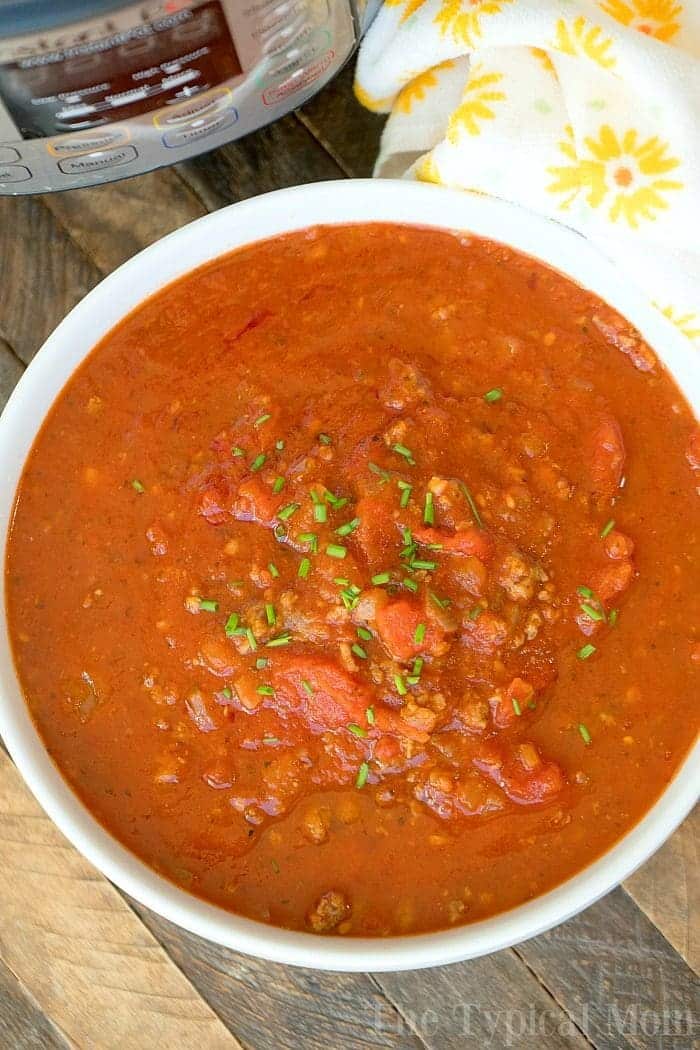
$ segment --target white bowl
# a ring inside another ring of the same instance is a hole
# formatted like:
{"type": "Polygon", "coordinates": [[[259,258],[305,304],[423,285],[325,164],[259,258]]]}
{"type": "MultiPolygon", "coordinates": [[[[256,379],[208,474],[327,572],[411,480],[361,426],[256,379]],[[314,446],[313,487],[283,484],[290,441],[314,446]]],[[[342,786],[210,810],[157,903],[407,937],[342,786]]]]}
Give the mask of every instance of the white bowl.
{"type": "MultiPolygon", "coordinates": [[[[315,184],[275,192],[217,211],[174,232],[125,263],[85,297],[50,336],[23,376],[0,419],[0,534],[4,548],[16,487],[26,458],[43,419],[68,378],[106,332],[148,296],[194,268],[241,245],[314,224],[385,221],[464,230],[508,244],[547,263],[594,292],[637,326],[674,377],[700,417],[700,369],[690,344],[592,246],[570,230],[502,202],[411,182],[358,180],[315,184]]],[[[280,929],[237,916],[192,896],[155,873],[107,833],[72,792],[47,753],[29,715],[16,677],[4,619],[0,635],[0,731],[16,764],[36,798],[68,839],[109,879],[146,906],[189,931],[229,947],[278,962],[339,971],[374,971],[412,969],[463,960],[508,947],[566,920],[608,892],[650,856],[677,827],[695,803],[700,774],[700,742],[696,744],[671,783],[647,815],[610,850],[578,874],[538,898],[483,921],[437,933],[379,939],[323,937],[280,929]]]]}

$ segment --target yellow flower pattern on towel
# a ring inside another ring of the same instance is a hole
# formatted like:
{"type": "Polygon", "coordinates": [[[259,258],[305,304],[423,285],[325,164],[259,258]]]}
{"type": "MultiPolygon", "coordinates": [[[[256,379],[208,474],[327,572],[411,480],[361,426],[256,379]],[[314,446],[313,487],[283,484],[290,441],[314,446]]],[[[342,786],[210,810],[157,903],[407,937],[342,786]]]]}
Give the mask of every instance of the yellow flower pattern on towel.
{"type": "Polygon", "coordinates": [[[568,164],[547,168],[554,181],[546,189],[552,193],[565,195],[560,207],[565,211],[583,192],[587,204],[595,209],[606,205],[610,221],[624,220],[631,229],[638,229],[641,220],[654,221],[661,210],[669,209],[668,193],[683,189],[683,182],[666,177],[680,166],[680,161],[668,153],[669,145],[655,136],[642,141],[634,128],[618,133],[608,124],[600,126],[598,137],[586,136],[582,150],[577,150],[572,131],[568,127],[566,139],[558,145],[568,164]]]}
{"type": "Polygon", "coordinates": [[[598,64],[602,68],[609,70],[613,69],[617,61],[611,50],[613,43],[612,39],[606,36],[600,26],[589,23],[584,16],[579,16],[570,23],[561,17],[557,22],[555,38],[551,47],[569,55],[586,57],[598,64]]]}
{"type": "Polygon", "coordinates": [[[423,101],[429,91],[438,85],[440,72],[454,67],[454,61],[448,60],[427,70],[410,81],[402,90],[398,96],[395,105],[397,111],[406,114],[410,114],[415,103],[423,101]]]}
{"type": "Polygon", "coordinates": [[[623,25],[665,42],[671,41],[680,28],[679,18],[683,12],[683,6],[673,0],[598,0],[600,9],[623,25]]]}
{"type": "Polygon", "coordinates": [[[494,88],[503,80],[503,74],[496,72],[484,72],[482,63],[476,63],[472,68],[462,101],[450,118],[446,134],[447,140],[453,144],[457,143],[464,129],[472,136],[481,135],[481,122],[495,119],[496,114],[492,104],[506,100],[505,92],[494,88]]]}
{"type": "Polygon", "coordinates": [[[483,32],[482,20],[486,17],[497,15],[508,5],[514,3],[514,0],[446,0],[442,0],[441,7],[434,19],[443,36],[450,34],[455,42],[463,45],[468,48],[475,48],[479,45],[483,32]]]}
{"type": "Polygon", "coordinates": [[[654,304],[668,320],[675,325],[682,334],[691,340],[700,339],[700,315],[695,312],[688,312],[684,313],[669,305],[662,308],[656,301],[654,304]]]}
{"type": "Polygon", "coordinates": [[[386,7],[396,7],[405,5],[405,9],[401,15],[400,22],[404,23],[425,5],[426,0],[385,0],[386,7]]]}

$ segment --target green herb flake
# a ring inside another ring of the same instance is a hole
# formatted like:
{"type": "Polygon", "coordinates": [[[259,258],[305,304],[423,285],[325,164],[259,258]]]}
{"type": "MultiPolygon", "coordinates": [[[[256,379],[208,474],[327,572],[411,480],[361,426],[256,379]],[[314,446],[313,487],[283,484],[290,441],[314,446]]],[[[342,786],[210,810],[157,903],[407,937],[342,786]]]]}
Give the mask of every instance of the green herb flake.
{"type": "Polygon", "coordinates": [[[324,433],[318,434],[318,439],[320,443],[327,446],[332,443],[330,436],[324,433]]]}
{"type": "Polygon", "coordinates": [[[302,687],[308,696],[313,696],[314,692],[313,686],[311,684],[308,680],[302,680],[302,687]]]}
{"type": "Polygon", "coordinates": [[[503,396],[503,388],[493,388],[484,394],[484,400],[488,403],[494,403],[500,400],[503,396]]]}
{"type": "Polygon", "coordinates": [[[336,544],[328,544],[326,548],[326,554],[331,557],[337,559],[344,559],[347,554],[347,548],[344,546],[336,544]]]}
{"type": "Polygon", "coordinates": [[[200,598],[199,601],[199,610],[207,612],[217,612],[219,607],[218,601],[208,599],[200,598]]]}
{"type": "Polygon", "coordinates": [[[335,530],[337,535],[344,537],[349,535],[357,528],[360,523],[360,519],[356,517],[340,526],[335,530]]]}
{"type": "Polygon", "coordinates": [[[273,578],[279,578],[280,574],[278,569],[275,564],[271,562],[268,565],[268,570],[273,578]]]}
{"type": "Polygon", "coordinates": [[[259,695],[268,696],[274,696],[275,694],[274,688],[270,685],[265,684],[257,686],[256,691],[259,695]]]}
{"type": "Polygon", "coordinates": [[[402,580],[403,586],[413,593],[417,592],[419,588],[418,582],[407,577],[402,580]]]}
{"type": "Polygon", "coordinates": [[[351,647],[351,652],[363,660],[367,659],[367,653],[365,649],[357,643],[354,643],[351,647]]]}
{"type": "Polygon", "coordinates": [[[231,699],[232,697],[232,692],[230,688],[228,687],[224,687],[221,691],[221,695],[227,699],[231,699]]]}
{"type": "Polygon", "coordinates": [[[411,498],[412,492],[412,488],[410,485],[406,485],[402,490],[400,501],[400,507],[405,509],[408,505],[411,498]]]}
{"type": "Polygon", "coordinates": [[[413,452],[404,445],[396,443],[392,447],[392,451],[404,458],[408,463],[410,465],[415,465],[415,460],[413,457],[413,452]]]}
{"type": "Polygon", "coordinates": [[[300,508],[300,504],[296,503],[290,503],[277,512],[277,516],[280,520],[285,521],[289,520],[300,508]]]}
{"type": "Polygon", "coordinates": [[[513,709],[517,717],[522,715],[522,710],[519,701],[513,696],[512,701],[513,709]]]}
{"type": "Polygon", "coordinates": [[[264,413],[255,420],[254,425],[257,428],[263,425],[272,418],[270,413],[264,413]]]}
{"type": "Polygon", "coordinates": [[[599,622],[605,620],[605,615],[601,610],[594,607],[588,603],[585,602],[580,604],[582,610],[592,621],[599,622]]]}
{"type": "Polygon", "coordinates": [[[369,470],[376,475],[381,479],[382,483],[385,483],[389,481],[391,476],[389,472],[378,466],[377,464],[370,461],[368,465],[369,470]]]}
{"type": "Polygon", "coordinates": [[[271,859],[271,867],[275,874],[279,874],[281,869],[278,863],[275,859],[271,859]]]}
{"type": "Polygon", "coordinates": [[[283,439],[278,439],[275,443],[275,449],[278,451],[283,451],[285,447],[285,443],[283,439]]]}
{"type": "Polygon", "coordinates": [[[366,641],[371,641],[373,636],[371,631],[366,628],[362,627],[357,627],[357,634],[360,639],[366,641]]]}
{"type": "Polygon", "coordinates": [[[424,640],[426,632],[426,623],[419,623],[416,628],[414,634],[414,643],[417,645],[421,645],[424,640]]]}
{"type": "Polygon", "coordinates": [[[583,723],[578,723],[578,730],[586,746],[590,746],[592,742],[592,738],[588,729],[583,723]]]}
{"type": "Polygon", "coordinates": [[[475,522],[478,528],[483,529],[483,522],[474,499],[469,489],[465,483],[460,482],[460,487],[468,503],[475,522]]]}
{"type": "Polygon", "coordinates": [[[276,612],[273,603],[265,603],[265,610],[267,622],[269,626],[274,626],[276,623],[276,612]]]}
{"type": "Polygon", "coordinates": [[[349,587],[350,583],[349,579],[342,577],[337,577],[332,580],[337,586],[344,587],[349,587]]]}
{"type": "Polygon", "coordinates": [[[577,589],[577,593],[582,597],[590,599],[594,597],[594,592],[589,587],[585,586],[579,586],[577,589]]]}
{"type": "Polygon", "coordinates": [[[327,509],[326,505],[320,502],[314,503],[314,520],[318,523],[325,523],[327,520],[327,509]]]}
{"type": "Polygon", "coordinates": [[[239,458],[245,456],[245,450],[239,446],[233,446],[231,449],[231,455],[235,458],[239,458]]]}
{"type": "Polygon", "coordinates": [[[381,586],[390,582],[391,578],[391,574],[386,571],[379,573],[375,574],[371,577],[371,581],[373,585],[377,586],[381,586]]]}
{"type": "Polygon", "coordinates": [[[316,533],[307,532],[299,534],[298,540],[303,543],[308,543],[312,552],[317,554],[318,546],[318,537],[316,533]]]}
{"type": "Polygon", "coordinates": [[[291,635],[288,631],[269,640],[266,644],[266,648],[277,648],[285,646],[291,642],[291,635]]]}
{"type": "Polygon", "coordinates": [[[145,488],[141,481],[135,478],[131,482],[131,487],[139,494],[145,493],[145,488]]]}
{"type": "Polygon", "coordinates": [[[356,789],[362,789],[365,785],[367,781],[369,773],[369,766],[367,762],[362,762],[359,767],[355,783],[356,789]]]}
{"type": "Polygon", "coordinates": [[[263,736],[263,743],[269,745],[274,745],[279,743],[279,738],[269,735],[263,736]]]}
{"type": "Polygon", "coordinates": [[[371,706],[366,709],[365,715],[367,723],[372,726],[375,724],[375,713],[374,708],[375,707],[371,706]]]}
{"type": "Polygon", "coordinates": [[[233,637],[236,630],[237,630],[239,622],[239,615],[236,613],[232,613],[228,618],[224,627],[224,630],[227,637],[233,637]]]}
{"type": "Polygon", "coordinates": [[[250,465],[250,469],[252,472],[256,472],[260,470],[266,461],[266,453],[259,453],[254,459],[250,465]]]}
{"type": "Polygon", "coordinates": [[[404,697],[407,693],[406,685],[403,678],[400,674],[396,673],[394,676],[394,681],[398,694],[404,697]]]}
{"type": "Polygon", "coordinates": [[[279,474],[275,479],[273,483],[272,489],[274,494],[279,494],[284,487],[285,483],[285,478],[279,474]]]}
{"type": "Polygon", "coordinates": [[[429,591],[429,596],[432,602],[439,608],[443,610],[449,608],[451,601],[450,599],[446,598],[441,599],[438,595],[431,591],[429,591]]]}
{"type": "Polygon", "coordinates": [[[250,650],[253,652],[257,651],[258,646],[257,644],[257,640],[251,628],[245,628],[245,635],[247,639],[250,650]]]}
{"type": "Polygon", "coordinates": [[[615,627],[618,621],[619,613],[619,609],[611,609],[608,615],[608,623],[611,627],[615,627]]]}
{"type": "Polygon", "coordinates": [[[581,660],[585,660],[589,658],[597,651],[595,646],[589,643],[583,646],[577,653],[577,657],[581,660]]]}
{"type": "Polygon", "coordinates": [[[367,735],[367,731],[362,727],[354,723],[350,723],[347,727],[349,731],[355,736],[359,738],[365,738],[367,735]]]}
{"type": "Polygon", "coordinates": [[[483,611],[482,606],[478,605],[474,605],[469,611],[468,615],[470,620],[475,621],[479,618],[483,611]]]}
{"type": "Polygon", "coordinates": [[[435,520],[433,497],[433,493],[429,491],[426,492],[424,505],[423,518],[424,523],[428,525],[433,525],[435,520]]]}
{"type": "Polygon", "coordinates": [[[304,557],[301,561],[298,568],[298,576],[303,579],[307,578],[311,569],[311,562],[308,557],[304,557]]]}
{"type": "Polygon", "coordinates": [[[269,661],[266,657],[260,657],[256,659],[255,666],[257,670],[265,669],[268,665],[269,661]]]}
{"type": "Polygon", "coordinates": [[[437,564],[435,561],[422,559],[412,559],[409,567],[413,570],[433,571],[437,568],[437,564]]]}
{"type": "Polygon", "coordinates": [[[600,533],[600,538],[604,539],[608,536],[615,526],[615,519],[610,519],[603,527],[600,533]]]}

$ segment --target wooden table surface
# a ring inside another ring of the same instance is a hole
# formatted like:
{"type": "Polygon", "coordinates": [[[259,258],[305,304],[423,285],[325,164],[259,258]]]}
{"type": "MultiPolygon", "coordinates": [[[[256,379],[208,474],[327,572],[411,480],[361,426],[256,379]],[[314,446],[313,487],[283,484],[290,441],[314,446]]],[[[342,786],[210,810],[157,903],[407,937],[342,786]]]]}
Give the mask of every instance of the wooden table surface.
{"type": "MultiPolygon", "coordinates": [[[[0,751],[0,1047],[237,1047],[266,1048],[407,1047],[542,1047],[553,1048],[690,1047],[698,1039],[698,820],[697,811],[647,865],[613,893],[564,925],[515,948],[476,961],[403,974],[326,974],[258,961],[215,946],[182,931],[119,892],[66,842],[34,801],[6,755],[0,751]]],[[[354,103],[349,69],[301,111],[249,137],[179,166],[100,188],[34,198],[0,198],[0,406],[43,340],[75,303],[107,273],[157,238],[206,212],[262,192],[299,183],[370,175],[382,122],[354,103]]]]}

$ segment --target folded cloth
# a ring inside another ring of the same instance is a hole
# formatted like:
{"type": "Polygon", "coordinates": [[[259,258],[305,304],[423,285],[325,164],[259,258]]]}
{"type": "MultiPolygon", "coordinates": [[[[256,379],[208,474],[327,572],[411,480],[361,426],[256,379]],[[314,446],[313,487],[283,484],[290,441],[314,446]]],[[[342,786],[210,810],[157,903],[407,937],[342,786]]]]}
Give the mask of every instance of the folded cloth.
{"type": "Polygon", "coordinates": [[[505,198],[562,222],[585,234],[637,281],[649,297],[686,336],[700,344],[700,0],[500,0],[386,0],[359,51],[355,90],[360,102],[374,111],[389,113],[375,170],[377,176],[405,176],[505,198]]]}

